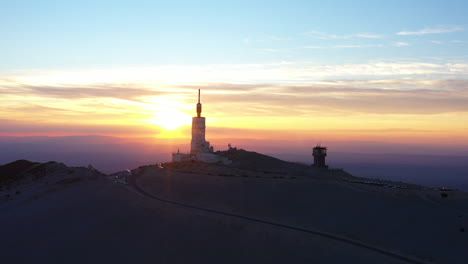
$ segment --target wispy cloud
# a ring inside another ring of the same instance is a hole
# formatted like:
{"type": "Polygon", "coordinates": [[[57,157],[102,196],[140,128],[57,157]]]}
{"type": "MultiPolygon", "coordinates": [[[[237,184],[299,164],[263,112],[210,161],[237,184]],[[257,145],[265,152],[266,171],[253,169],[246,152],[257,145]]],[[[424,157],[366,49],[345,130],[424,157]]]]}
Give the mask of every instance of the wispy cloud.
{"type": "Polygon", "coordinates": [[[461,26],[455,26],[451,27],[447,27],[431,28],[426,28],[416,31],[401,31],[395,34],[400,35],[418,35],[435,34],[450,33],[459,31],[463,31],[465,29],[461,26]]]}
{"type": "Polygon", "coordinates": [[[281,37],[273,35],[268,35],[264,36],[258,36],[254,38],[250,37],[246,37],[242,39],[242,42],[246,44],[258,43],[267,42],[272,42],[281,41],[290,40],[290,38],[281,37]]]}
{"type": "Polygon", "coordinates": [[[309,49],[325,49],[336,48],[340,49],[341,48],[367,48],[380,47],[384,47],[384,45],[380,44],[375,44],[373,45],[342,45],[324,46],[305,46],[302,48],[309,49]]]}
{"type": "Polygon", "coordinates": [[[322,46],[305,46],[302,48],[309,49],[321,49],[328,48],[330,47],[322,46]]]}
{"type": "MultiPolygon", "coordinates": [[[[75,134],[123,134],[140,135],[157,134],[160,128],[148,125],[148,120],[154,119],[156,113],[165,108],[184,112],[189,118],[193,111],[193,106],[196,101],[196,89],[202,89],[210,122],[210,138],[214,131],[213,126],[257,129],[261,127],[265,129],[278,128],[271,121],[284,127],[299,127],[305,131],[323,127],[331,130],[354,128],[357,123],[362,122],[362,130],[381,128],[399,129],[403,127],[423,129],[432,129],[434,122],[439,124],[435,130],[445,127],[452,129],[467,129],[464,125],[468,115],[468,81],[461,79],[448,79],[430,80],[411,78],[392,79],[395,75],[368,80],[350,77],[345,80],[336,80],[317,81],[307,84],[275,84],[205,83],[189,85],[167,85],[163,86],[139,83],[122,85],[118,83],[77,85],[63,85],[51,87],[18,83],[9,83],[14,89],[4,89],[0,98],[0,116],[7,117],[11,120],[21,120],[24,126],[0,120],[0,133],[25,133],[30,132],[75,134]],[[444,121],[451,118],[457,121],[444,121]]],[[[368,67],[353,65],[337,67],[329,65],[327,71],[352,71],[357,69],[372,74],[378,73],[377,68],[385,68],[389,71],[400,71],[398,63],[368,67]]],[[[285,73],[283,69],[275,73],[285,75],[294,74],[299,79],[308,73],[320,70],[324,73],[326,69],[310,66],[298,72],[285,73]]],[[[431,68],[435,65],[407,65],[407,70],[412,67],[431,68]]],[[[191,123],[188,117],[187,127],[191,123]]]]}
{"type": "Polygon", "coordinates": [[[384,38],[384,35],[373,34],[367,33],[359,33],[361,34],[357,34],[353,35],[356,37],[365,38],[377,39],[381,39],[384,38]]]}
{"type": "Polygon", "coordinates": [[[27,121],[0,119],[0,134],[8,134],[12,133],[19,134],[25,133],[26,134],[34,134],[38,133],[48,135],[60,134],[87,135],[93,134],[129,136],[130,135],[149,135],[153,136],[160,133],[159,128],[154,127],[150,127],[130,125],[101,124],[99,125],[91,124],[69,123],[67,124],[54,122],[34,121],[29,120],[27,121]]]}
{"type": "Polygon", "coordinates": [[[378,44],[376,45],[339,45],[331,46],[334,48],[361,48],[378,47],[383,47],[383,45],[378,44]]]}
{"type": "Polygon", "coordinates": [[[260,50],[267,53],[273,53],[280,52],[283,50],[277,49],[276,49],[269,48],[265,49],[260,50]]]}
{"type": "Polygon", "coordinates": [[[105,84],[99,88],[75,87],[61,87],[66,93],[55,93],[53,104],[48,98],[52,97],[48,93],[57,91],[46,90],[42,87],[26,86],[23,92],[11,91],[12,95],[23,98],[15,107],[3,107],[0,112],[4,116],[23,116],[43,120],[66,120],[74,116],[90,115],[99,120],[137,120],[150,117],[159,105],[151,99],[145,103],[141,103],[143,97],[154,98],[154,94],[160,94],[161,101],[168,100],[173,96],[191,108],[193,99],[193,91],[200,87],[204,92],[205,98],[211,102],[209,108],[215,118],[228,115],[235,109],[244,109],[236,112],[236,116],[274,116],[281,112],[288,116],[305,116],[317,113],[321,115],[349,115],[363,113],[390,114],[419,114],[423,115],[453,112],[468,112],[468,80],[463,80],[381,79],[373,80],[322,81],[306,85],[263,85],[224,83],[208,83],[195,86],[171,86],[172,92],[168,92],[163,88],[140,88],[141,95],[127,95],[125,100],[114,100],[124,97],[115,91],[115,85],[109,84],[107,89],[105,84]],[[295,106],[292,110],[289,105],[295,106]],[[87,94],[83,94],[83,88],[87,94]]]}
{"type": "Polygon", "coordinates": [[[398,47],[410,46],[410,44],[406,42],[395,42],[391,45],[398,47]]]}
{"type": "MultiPolygon", "coordinates": [[[[253,84],[264,83],[277,84],[308,83],[320,80],[355,77],[366,78],[381,76],[392,76],[396,78],[400,76],[430,75],[449,78],[456,76],[468,77],[468,63],[439,63],[413,62],[377,62],[330,65],[317,65],[305,63],[293,63],[283,62],[264,64],[225,64],[203,65],[177,65],[142,68],[70,72],[64,71],[44,72],[34,71],[28,74],[24,73],[17,76],[11,76],[0,82],[0,94],[11,91],[18,91],[27,87],[16,87],[15,82],[44,88],[44,94],[52,94],[67,93],[61,87],[65,85],[79,86],[81,94],[87,94],[91,88],[100,88],[100,84],[113,84],[114,91],[103,90],[99,91],[105,95],[119,94],[126,95],[134,95],[144,91],[138,90],[144,87],[164,87],[177,84],[212,83],[246,83],[253,84]]],[[[364,45],[339,45],[332,48],[350,49],[367,47],[364,45]]],[[[307,48],[311,49],[322,48],[313,46],[307,48]]]]}
{"type": "Polygon", "coordinates": [[[268,38],[267,39],[275,41],[280,41],[289,40],[289,38],[279,37],[274,35],[270,35],[266,37],[268,38]]]}
{"type": "Polygon", "coordinates": [[[330,34],[318,31],[309,31],[304,33],[303,34],[303,35],[316,38],[319,39],[329,40],[338,39],[344,39],[359,38],[380,39],[384,38],[386,36],[382,35],[369,33],[361,33],[345,35],[340,35],[330,34]]]}

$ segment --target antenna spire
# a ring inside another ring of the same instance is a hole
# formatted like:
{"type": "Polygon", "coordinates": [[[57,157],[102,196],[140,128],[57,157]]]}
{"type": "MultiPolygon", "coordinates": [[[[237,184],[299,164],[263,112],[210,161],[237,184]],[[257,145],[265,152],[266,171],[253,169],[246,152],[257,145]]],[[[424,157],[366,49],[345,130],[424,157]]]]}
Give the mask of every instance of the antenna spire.
{"type": "Polygon", "coordinates": [[[197,117],[201,117],[202,107],[202,106],[200,102],[200,88],[198,91],[198,102],[196,107],[197,113],[197,117]]]}

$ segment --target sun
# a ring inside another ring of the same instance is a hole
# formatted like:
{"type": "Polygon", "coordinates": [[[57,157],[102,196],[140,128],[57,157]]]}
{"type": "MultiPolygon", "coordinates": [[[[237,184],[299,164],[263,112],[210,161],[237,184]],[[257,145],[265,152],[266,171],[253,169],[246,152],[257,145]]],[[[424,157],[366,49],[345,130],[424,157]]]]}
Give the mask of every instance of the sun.
{"type": "Polygon", "coordinates": [[[150,120],[150,123],[155,124],[162,127],[167,130],[174,130],[182,126],[191,124],[190,123],[191,117],[187,114],[177,109],[173,108],[166,108],[158,111],[154,118],[150,120]]]}

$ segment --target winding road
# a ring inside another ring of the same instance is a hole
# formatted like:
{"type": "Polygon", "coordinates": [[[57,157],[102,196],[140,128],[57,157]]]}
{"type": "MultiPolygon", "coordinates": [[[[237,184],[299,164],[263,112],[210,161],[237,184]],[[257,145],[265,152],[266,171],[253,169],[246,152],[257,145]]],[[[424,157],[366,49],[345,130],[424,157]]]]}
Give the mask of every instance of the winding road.
{"type": "Polygon", "coordinates": [[[127,182],[139,193],[149,198],[162,202],[186,208],[203,211],[209,213],[232,217],[249,221],[263,224],[310,234],[352,245],[358,247],[373,251],[406,263],[419,264],[425,264],[430,263],[384,249],[377,247],[358,241],[332,234],[325,232],[303,228],[265,220],[255,218],[221,211],[197,206],[178,202],[158,197],[142,189],[137,183],[136,175],[131,176],[127,176],[127,182]]]}

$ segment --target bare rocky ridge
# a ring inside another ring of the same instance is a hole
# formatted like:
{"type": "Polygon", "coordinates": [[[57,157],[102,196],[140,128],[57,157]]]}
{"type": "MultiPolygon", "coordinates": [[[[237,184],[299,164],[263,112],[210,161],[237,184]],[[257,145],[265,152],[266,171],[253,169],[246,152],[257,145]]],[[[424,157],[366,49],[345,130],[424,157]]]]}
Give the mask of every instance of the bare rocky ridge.
{"type": "Polygon", "coordinates": [[[3,185],[8,185],[21,180],[21,179],[24,175],[24,173],[34,167],[39,165],[40,163],[31,162],[26,160],[19,160],[14,162],[0,166],[0,183],[3,187],[3,185]]]}
{"type": "Polygon", "coordinates": [[[52,161],[45,163],[32,162],[25,160],[20,160],[0,166],[0,201],[7,201],[12,200],[21,196],[31,196],[35,197],[35,194],[51,188],[60,188],[60,186],[66,185],[80,181],[94,179],[103,175],[103,174],[92,168],[76,167],[69,167],[62,163],[59,163],[52,161]]]}
{"type": "Polygon", "coordinates": [[[243,150],[230,150],[217,153],[233,160],[230,165],[189,162],[145,166],[132,170],[132,175],[121,173],[105,176],[91,168],[74,168],[55,162],[41,164],[22,161],[0,167],[2,182],[8,181],[8,185],[2,184],[2,198],[7,193],[11,196],[0,200],[0,225],[11,227],[2,231],[0,242],[3,260],[18,263],[42,262],[53,263],[113,262],[166,263],[365,263],[466,263],[468,238],[464,229],[468,223],[468,194],[456,190],[428,188],[417,185],[359,178],[340,170],[313,168],[307,165],[283,161],[257,153],[243,150]]]}

